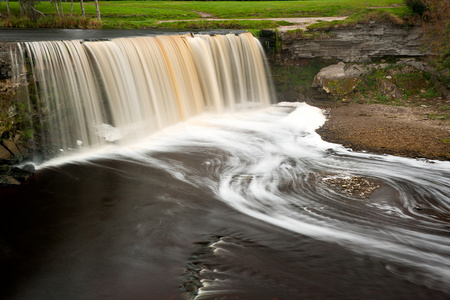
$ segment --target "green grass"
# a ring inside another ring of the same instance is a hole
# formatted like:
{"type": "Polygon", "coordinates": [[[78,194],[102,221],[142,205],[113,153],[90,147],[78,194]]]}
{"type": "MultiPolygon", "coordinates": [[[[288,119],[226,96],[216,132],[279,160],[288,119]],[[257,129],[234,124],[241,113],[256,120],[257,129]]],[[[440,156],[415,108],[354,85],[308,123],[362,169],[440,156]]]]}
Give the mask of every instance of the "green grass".
{"type": "MultiPolygon", "coordinates": [[[[180,22],[175,25],[157,23],[163,20],[187,20],[202,19],[198,12],[208,13],[214,18],[233,20],[246,19],[269,18],[316,17],[348,16],[358,14],[353,18],[361,17],[361,11],[374,10],[391,11],[394,15],[403,16],[408,9],[403,5],[403,0],[304,0],[302,1],[99,1],[102,18],[102,23],[92,23],[92,27],[115,28],[152,28],[156,27],[173,28],[186,28],[212,26],[211,28],[221,28],[229,26],[229,28],[272,28],[283,24],[270,22],[228,21],[220,23],[216,21],[207,23],[189,22],[184,24],[180,22]],[[394,8],[378,8],[392,5],[399,6],[394,8]]],[[[56,14],[53,5],[48,2],[42,2],[36,5],[36,9],[44,13],[48,19],[56,14]]],[[[93,2],[85,2],[85,10],[88,18],[95,18],[95,7],[93,2]]],[[[13,21],[0,21],[0,27],[14,27],[17,21],[21,27],[27,27],[26,22],[13,20],[13,21]]],[[[64,22],[56,22],[53,26],[47,21],[37,25],[28,25],[31,27],[64,27],[64,22]]],[[[12,14],[16,16],[20,15],[19,7],[17,2],[10,2],[12,14]]],[[[65,15],[70,14],[70,2],[62,2],[65,15]]],[[[77,1],[74,5],[74,16],[80,16],[80,6],[77,1]]],[[[0,2],[0,11],[5,17],[6,13],[6,2],[0,2]]],[[[71,27],[75,27],[74,22],[69,22],[71,27]]]]}
{"type": "Polygon", "coordinates": [[[329,22],[318,22],[308,26],[308,30],[321,30],[325,31],[337,26],[349,27],[364,23],[365,24],[372,22],[377,22],[392,23],[398,25],[403,25],[405,19],[409,13],[408,9],[405,7],[401,7],[397,8],[391,8],[369,9],[363,9],[351,15],[344,20],[337,20],[329,22]]]}
{"type": "Polygon", "coordinates": [[[434,120],[445,121],[450,119],[450,115],[443,113],[427,113],[429,114],[425,114],[424,117],[434,120]]]}
{"type": "Polygon", "coordinates": [[[438,109],[442,111],[450,111],[450,105],[438,105],[438,109]]]}
{"type": "MultiPolygon", "coordinates": [[[[306,0],[302,1],[120,1],[100,2],[101,10],[103,14],[113,13],[132,14],[146,14],[150,16],[156,14],[154,17],[160,20],[179,19],[188,19],[199,18],[195,11],[208,13],[217,18],[231,19],[254,18],[295,17],[326,16],[347,16],[368,7],[379,7],[395,5],[403,6],[403,0],[306,0]]],[[[92,3],[90,13],[95,13],[92,3]]]]}
{"type": "Polygon", "coordinates": [[[154,26],[159,28],[180,29],[245,29],[268,28],[275,28],[279,26],[278,22],[267,20],[233,20],[215,21],[202,20],[198,21],[182,21],[161,23],[154,26]]]}

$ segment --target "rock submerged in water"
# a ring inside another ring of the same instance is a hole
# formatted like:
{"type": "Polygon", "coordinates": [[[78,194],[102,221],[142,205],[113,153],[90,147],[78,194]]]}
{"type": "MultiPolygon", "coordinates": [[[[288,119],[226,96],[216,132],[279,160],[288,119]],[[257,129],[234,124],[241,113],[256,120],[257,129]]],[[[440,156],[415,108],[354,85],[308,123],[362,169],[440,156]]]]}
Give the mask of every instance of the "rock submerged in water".
{"type": "Polygon", "coordinates": [[[323,178],[322,181],[326,184],[334,189],[339,192],[350,196],[354,196],[358,198],[367,199],[376,189],[380,188],[380,184],[374,180],[369,178],[365,178],[358,176],[350,175],[352,176],[332,176],[323,178]]]}
{"type": "Polygon", "coordinates": [[[27,164],[21,168],[6,165],[0,166],[0,188],[15,186],[19,185],[25,182],[34,174],[35,170],[34,166],[30,164],[27,164]]]}
{"type": "Polygon", "coordinates": [[[0,140],[0,188],[15,186],[19,185],[25,182],[34,174],[35,170],[34,165],[30,164],[26,164],[21,167],[16,167],[17,164],[28,158],[29,152],[25,145],[18,133],[13,139],[4,139],[0,140]]]}

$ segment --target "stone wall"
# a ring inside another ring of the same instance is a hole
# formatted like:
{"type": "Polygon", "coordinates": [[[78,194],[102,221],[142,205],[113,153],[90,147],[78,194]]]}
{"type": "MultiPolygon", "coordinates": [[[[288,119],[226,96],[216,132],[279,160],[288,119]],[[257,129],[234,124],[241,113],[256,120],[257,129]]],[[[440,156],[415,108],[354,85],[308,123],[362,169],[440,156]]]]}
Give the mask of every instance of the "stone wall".
{"type": "Polygon", "coordinates": [[[10,51],[11,47],[15,47],[15,44],[9,43],[0,43],[0,80],[5,80],[3,79],[11,78],[12,74],[11,65],[10,55],[10,51]]]}
{"type": "Polygon", "coordinates": [[[384,24],[375,23],[371,24],[359,24],[353,27],[347,27],[335,28],[325,34],[321,34],[316,38],[307,39],[299,37],[294,34],[287,32],[279,33],[277,38],[280,42],[278,44],[278,52],[284,57],[292,59],[309,58],[335,59],[347,62],[366,62],[374,58],[389,56],[414,57],[426,55],[420,49],[420,45],[421,30],[417,27],[408,28],[392,24],[384,24]]]}

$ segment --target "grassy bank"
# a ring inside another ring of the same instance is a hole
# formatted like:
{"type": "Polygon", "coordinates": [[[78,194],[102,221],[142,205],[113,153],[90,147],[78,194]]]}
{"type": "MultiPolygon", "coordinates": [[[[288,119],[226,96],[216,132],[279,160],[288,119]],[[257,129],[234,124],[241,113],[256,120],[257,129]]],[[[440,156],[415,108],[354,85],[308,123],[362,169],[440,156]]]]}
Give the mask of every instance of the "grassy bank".
{"type": "MultiPolygon", "coordinates": [[[[306,0],[302,1],[99,1],[102,18],[101,22],[82,21],[79,17],[72,18],[70,22],[63,22],[56,17],[54,6],[48,2],[40,2],[35,8],[47,16],[36,21],[26,21],[20,18],[20,10],[17,2],[10,2],[11,11],[14,17],[10,20],[3,18],[0,25],[4,27],[40,27],[73,28],[79,21],[81,28],[91,27],[99,28],[192,28],[196,26],[212,28],[272,28],[280,25],[273,22],[271,23],[245,21],[240,19],[277,18],[319,17],[349,16],[365,10],[389,10],[393,15],[404,16],[408,11],[401,0],[306,0]],[[189,22],[176,22],[175,24],[161,23],[158,21],[177,20],[193,20],[202,19],[202,16],[210,18],[238,20],[233,22],[215,21],[201,22],[197,21],[189,22]]],[[[93,2],[84,2],[87,19],[95,18],[95,8],[93,2]]],[[[70,13],[70,2],[62,2],[63,10],[67,17],[70,13]]],[[[73,12],[74,16],[80,16],[81,12],[79,2],[75,2],[73,12]]],[[[7,15],[5,2],[0,2],[0,11],[3,16],[7,15]]]]}

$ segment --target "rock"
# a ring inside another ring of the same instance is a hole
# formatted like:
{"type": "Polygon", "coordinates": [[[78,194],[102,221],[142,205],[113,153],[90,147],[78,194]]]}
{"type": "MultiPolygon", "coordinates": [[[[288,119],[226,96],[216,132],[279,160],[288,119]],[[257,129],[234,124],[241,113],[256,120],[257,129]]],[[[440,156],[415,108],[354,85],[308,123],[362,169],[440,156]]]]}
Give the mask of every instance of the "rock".
{"type": "Polygon", "coordinates": [[[22,184],[13,177],[8,175],[7,175],[0,175],[0,187],[5,187],[17,185],[18,185],[22,184]]]}
{"type": "Polygon", "coordinates": [[[30,164],[26,164],[22,169],[17,167],[7,166],[6,165],[0,166],[0,187],[6,187],[10,186],[19,185],[25,182],[34,174],[35,170],[34,166],[30,164]]]}
{"type": "Polygon", "coordinates": [[[331,29],[326,36],[322,35],[317,39],[293,39],[287,34],[281,33],[280,38],[282,45],[282,54],[289,55],[291,59],[308,58],[338,59],[347,62],[367,62],[374,58],[387,56],[418,57],[428,54],[421,51],[421,44],[420,39],[422,34],[420,27],[414,27],[406,28],[392,24],[383,24],[359,24],[353,27],[340,27],[331,29]]]}
{"type": "Polygon", "coordinates": [[[361,80],[361,76],[370,72],[371,70],[370,68],[366,68],[358,65],[347,65],[341,61],[340,63],[323,68],[315,77],[312,84],[312,87],[316,87],[338,98],[339,99],[343,99],[346,95],[351,94],[361,80]]]}
{"type": "Polygon", "coordinates": [[[22,169],[23,170],[33,174],[35,172],[35,168],[34,165],[30,164],[27,164],[23,166],[22,169]]]}
{"type": "Polygon", "coordinates": [[[23,160],[23,156],[16,144],[12,141],[8,140],[1,140],[0,143],[0,163],[7,164],[14,164],[19,162],[23,160]]]}
{"type": "Polygon", "coordinates": [[[383,78],[377,78],[377,80],[376,87],[378,92],[390,99],[398,99],[403,97],[403,93],[394,83],[387,79],[383,78]]]}
{"type": "Polygon", "coordinates": [[[5,147],[16,157],[21,156],[20,150],[18,148],[14,142],[9,140],[4,140],[0,143],[5,147]]]}
{"type": "Polygon", "coordinates": [[[387,70],[386,73],[390,76],[394,76],[400,74],[405,74],[417,72],[417,68],[416,70],[414,67],[407,65],[402,65],[396,64],[397,66],[401,66],[400,67],[387,70]]]}
{"type": "Polygon", "coordinates": [[[424,71],[425,69],[425,65],[421,62],[416,61],[412,61],[407,64],[421,71],[424,71]]]}
{"type": "Polygon", "coordinates": [[[12,161],[14,159],[14,155],[8,149],[4,147],[0,144],[0,163],[3,164],[8,163],[8,161],[12,161]]]}
{"type": "MultiPolygon", "coordinates": [[[[426,64],[423,63],[415,60],[416,59],[410,58],[408,59],[401,59],[395,64],[398,66],[409,66],[413,68],[421,71],[425,71],[426,67],[426,64]]],[[[415,71],[413,70],[409,71],[411,72],[415,71]]]]}

